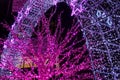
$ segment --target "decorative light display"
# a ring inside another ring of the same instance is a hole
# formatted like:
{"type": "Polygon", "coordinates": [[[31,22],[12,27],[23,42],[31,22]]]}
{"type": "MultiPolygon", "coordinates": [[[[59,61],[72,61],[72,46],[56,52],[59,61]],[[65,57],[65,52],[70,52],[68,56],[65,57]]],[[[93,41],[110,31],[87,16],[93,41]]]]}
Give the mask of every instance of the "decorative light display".
{"type": "Polygon", "coordinates": [[[119,80],[120,78],[120,59],[119,61],[120,53],[120,15],[120,1],[118,0],[115,1],[111,0],[28,0],[25,4],[23,8],[19,11],[16,20],[12,26],[8,38],[4,42],[0,40],[4,45],[3,50],[1,57],[0,72],[0,79],[3,80],[119,80]]]}

